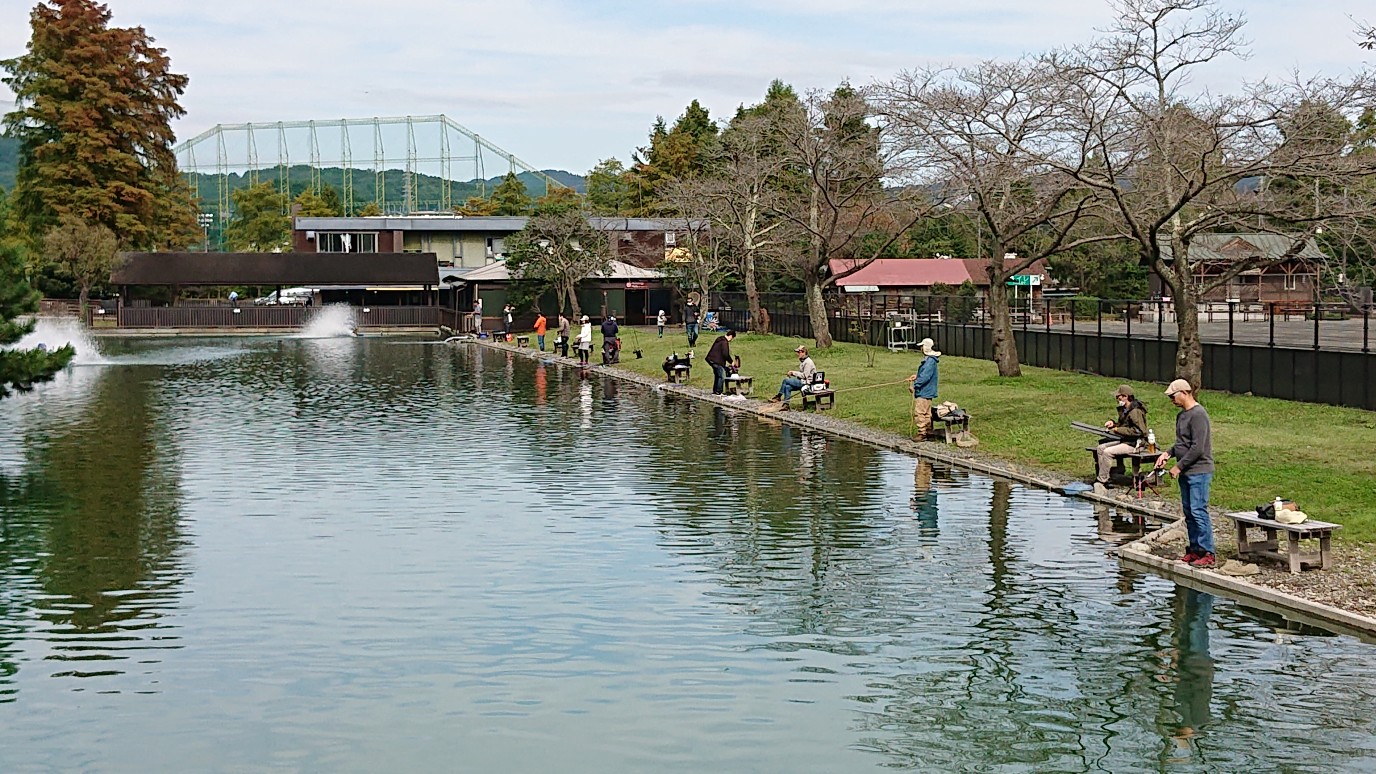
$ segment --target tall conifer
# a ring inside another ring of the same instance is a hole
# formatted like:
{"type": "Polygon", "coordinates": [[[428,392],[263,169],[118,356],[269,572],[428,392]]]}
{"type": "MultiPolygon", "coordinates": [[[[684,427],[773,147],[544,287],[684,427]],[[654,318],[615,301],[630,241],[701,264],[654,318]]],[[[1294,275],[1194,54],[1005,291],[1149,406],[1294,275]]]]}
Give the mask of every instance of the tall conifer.
{"type": "Polygon", "coordinates": [[[111,27],[109,6],[89,0],[44,0],[31,11],[31,37],[25,55],[0,62],[9,75],[2,80],[16,93],[16,109],[3,119],[9,134],[20,141],[20,164],[14,194],[15,210],[33,238],[40,238],[66,214],[110,228],[125,246],[140,250],[186,246],[201,236],[189,190],[177,175],[170,121],[185,114],[177,101],[188,83],[187,75],[172,73],[168,56],[141,27],[111,27]]]}

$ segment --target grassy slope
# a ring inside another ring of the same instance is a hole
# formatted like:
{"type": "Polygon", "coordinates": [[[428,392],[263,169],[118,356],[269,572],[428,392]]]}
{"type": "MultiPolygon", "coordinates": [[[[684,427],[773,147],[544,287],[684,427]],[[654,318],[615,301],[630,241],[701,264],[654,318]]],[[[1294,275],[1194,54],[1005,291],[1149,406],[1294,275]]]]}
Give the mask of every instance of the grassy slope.
{"type": "MultiPolygon", "coordinates": [[[[1376,541],[1376,412],[1205,391],[1200,399],[1212,418],[1217,469],[1211,503],[1232,510],[1250,509],[1279,495],[1295,500],[1313,518],[1345,524],[1340,536],[1351,541],[1376,541]]],[[[1022,378],[999,378],[993,362],[946,356],[941,363],[940,400],[954,400],[973,414],[972,430],[981,441],[980,451],[1000,458],[1044,467],[1089,481],[1092,474],[1087,446],[1093,445],[1093,436],[1068,428],[1071,420],[1100,423],[1114,415],[1113,391],[1122,380],[1024,366],[1022,378]]],[[[861,345],[840,344],[812,355],[837,390],[901,381],[915,370],[921,356],[872,348],[873,367],[861,345]]],[[[836,416],[892,432],[911,433],[910,394],[904,384],[838,393],[836,416]]],[[[731,350],[742,357],[744,374],[756,377],[755,394],[764,400],[773,395],[784,371],[797,365],[792,349],[806,340],[744,335],[736,338],[731,350]]],[[[686,352],[686,340],[680,332],[662,339],[640,330],[624,332],[623,368],[661,376],[660,363],[670,351],[686,352]],[[636,360],[631,350],[642,346],[645,358],[636,360]]],[[[1161,385],[1134,383],[1160,443],[1168,445],[1174,437],[1175,408],[1166,400],[1161,385]]],[[[705,366],[693,370],[693,385],[710,386],[710,370],[705,366]]],[[[696,355],[703,357],[716,333],[701,338],[696,355]]]]}

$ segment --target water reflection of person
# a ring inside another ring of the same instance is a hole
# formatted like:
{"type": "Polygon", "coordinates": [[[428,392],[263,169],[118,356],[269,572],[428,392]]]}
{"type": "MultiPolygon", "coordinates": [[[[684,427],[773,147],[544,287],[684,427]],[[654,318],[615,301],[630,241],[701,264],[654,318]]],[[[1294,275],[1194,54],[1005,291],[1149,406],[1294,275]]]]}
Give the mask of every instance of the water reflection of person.
{"type": "Polygon", "coordinates": [[[798,476],[799,483],[803,483],[815,477],[819,463],[825,456],[827,451],[827,436],[821,433],[812,433],[804,431],[801,435],[798,476]]]}
{"type": "Polygon", "coordinates": [[[1171,762],[1186,760],[1197,753],[1193,741],[1203,727],[1211,721],[1210,709],[1214,671],[1214,663],[1209,651],[1209,633],[1208,626],[1214,596],[1183,586],[1176,586],[1174,615],[1176,652],[1175,661],[1177,676],[1174,693],[1174,708],[1181,722],[1172,735],[1174,753],[1171,762]]]}
{"type": "Polygon", "coordinates": [[[545,405],[547,397],[547,375],[545,365],[537,365],[534,376],[535,394],[535,401],[536,405],[545,405]]]}
{"type": "Polygon", "coordinates": [[[938,496],[936,490],[932,487],[933,465],[929,460],[919,459],[914,470],[914,493],[910,503],[916,519],[923,530],[935,532],[938,526],[938,496]]]}
{"type": "Polygon", "coordinates": [[[1093,510],[1096,516],[1097,530],[1100,539],[1116,545],[1128,542],[1141,537],[1144,531],[1143,524],[1131,513],[1099,503],[1093,503],[1093,510]]]}

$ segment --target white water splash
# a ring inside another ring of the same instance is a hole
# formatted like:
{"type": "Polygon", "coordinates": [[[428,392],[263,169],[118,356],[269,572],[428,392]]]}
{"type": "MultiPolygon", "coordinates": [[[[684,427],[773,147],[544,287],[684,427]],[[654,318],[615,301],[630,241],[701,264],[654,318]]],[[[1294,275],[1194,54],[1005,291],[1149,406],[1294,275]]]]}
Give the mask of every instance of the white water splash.
{"type": "Polygon", "coordinates": [[[72,365],[96,365],[109,364],[109,360],[102,356],[94,338],[86,327],[75,319],[67,318],[39,317],[36,321],[35,329],[14,345],[14,349],[32,349],[43,343],[51,351],[70,344],[76,349],[72,365]]]}
{"type": "Polygon", "coordinates": [[[349,337],[356,336],[358,324],[354,308],[347,304],[332,304],[321,308],[310,317],[304,327],[293,337],[312,339],[349,337]]]}

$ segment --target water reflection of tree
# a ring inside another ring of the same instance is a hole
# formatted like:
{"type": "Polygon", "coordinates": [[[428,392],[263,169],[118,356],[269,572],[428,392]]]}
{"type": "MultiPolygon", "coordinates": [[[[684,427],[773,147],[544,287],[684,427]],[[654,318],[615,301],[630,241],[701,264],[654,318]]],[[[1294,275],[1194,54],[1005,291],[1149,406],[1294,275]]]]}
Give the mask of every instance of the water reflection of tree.
{"type": "MultiPolygon", "coordinates": [[[[674,406],[670,412],[675,432],[656,437],[645,472],[656,480],[657,490],[673,494],[655,507],[667,550],[691,552],[696,561],[708,563],[725,601],[759,612],[749,620],[756,633],[778,636],[851,632],[876,626],[866,615],[874,597],[892,590],[875,586],[880,576],[870,571],[868,547],[885,538],[878,528],[884,521],[879,450],[796,427],[762,421],[755,417],[696,402],[674,406]]],[[[847,643],[837,638],[819,646],[847,650],[847,643]]]]}
{"type": "MultiPolygon", "coordinates": [[[[169,636],[160,622],[181,583],[180,559],[184,541],[179,522],[179,487],[176,449],[157,410],[153,372],[143,367],[106,368],[79,415],[26,433],[27,462],[19,474],[2,482],[7,536],[0,554],[5,576],[17,576],[45,594],[44,601],[20,600],[41,623],[54,659],[73,662],[66,673],[83,676],[121,672],[117,665],[130,650],[168,647],[169,636]]],[[[4,620],[17,621],[16,610],[3,610],[4,620]]]]}

